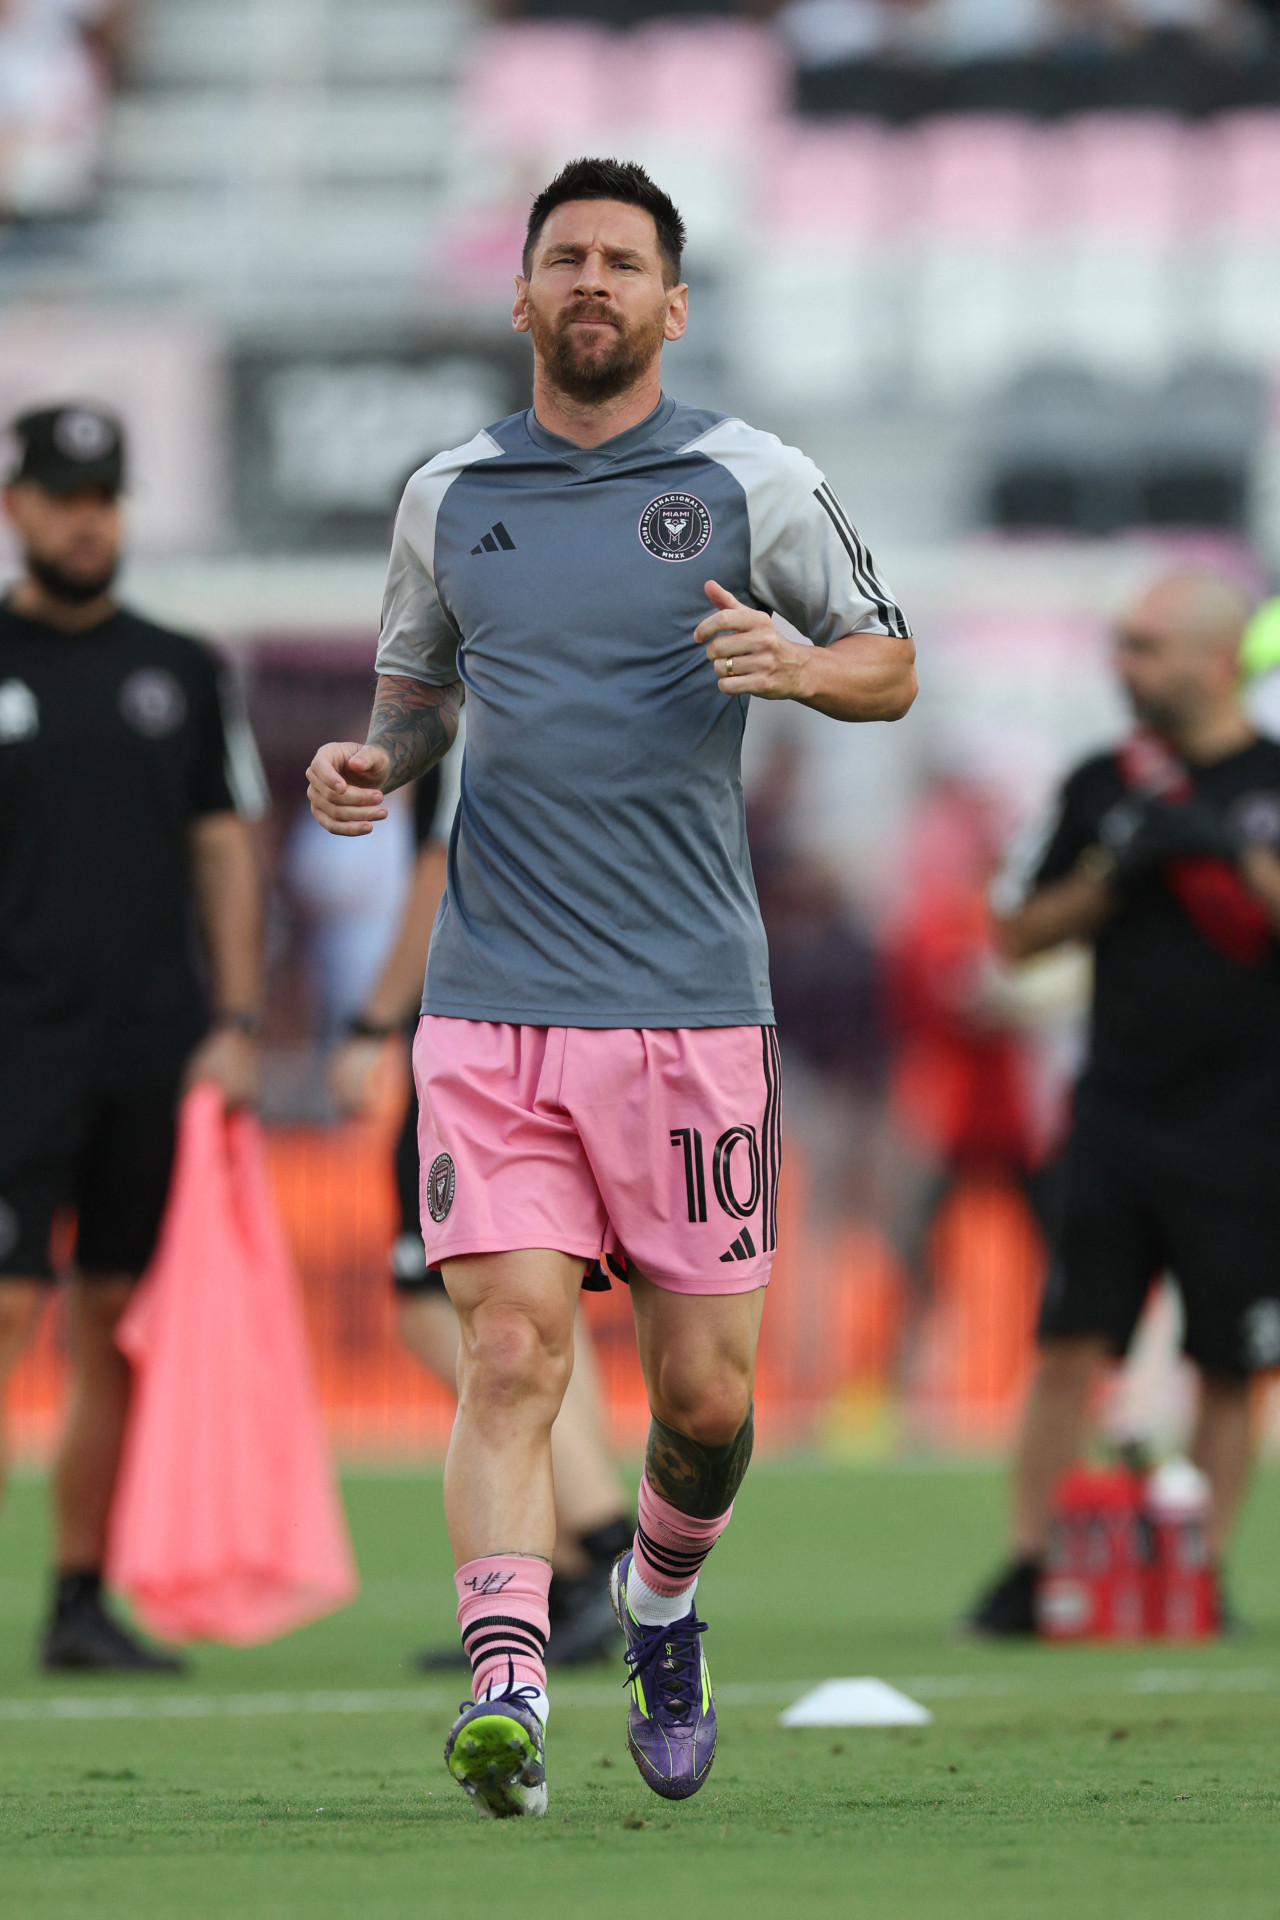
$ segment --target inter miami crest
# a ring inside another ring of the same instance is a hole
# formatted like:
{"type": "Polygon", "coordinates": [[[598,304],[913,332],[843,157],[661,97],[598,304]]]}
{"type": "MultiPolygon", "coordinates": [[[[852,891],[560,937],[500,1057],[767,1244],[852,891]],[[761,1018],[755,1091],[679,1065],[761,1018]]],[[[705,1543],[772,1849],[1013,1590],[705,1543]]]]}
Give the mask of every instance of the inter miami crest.
{"type": "Polygon", "coordinates": [[[649,503],[641,517],[638,530],[641,542],[649,553],[663,561],[683,561],[697,557],[707,546],[711,537],[713,523],[708,509],[697,497],[683,492],[671,492],[658,497],[649,503]]]}
{"type": "Polygon", "coordinates": [[[448,1152],[442,1152],[433,1161],[427,1175],[426,1188],[426,1202],[432,1220],[438,1224],[443,1222],[450,1210],[454,1197],[456,1176],[454,1163],[448,1152]]]}

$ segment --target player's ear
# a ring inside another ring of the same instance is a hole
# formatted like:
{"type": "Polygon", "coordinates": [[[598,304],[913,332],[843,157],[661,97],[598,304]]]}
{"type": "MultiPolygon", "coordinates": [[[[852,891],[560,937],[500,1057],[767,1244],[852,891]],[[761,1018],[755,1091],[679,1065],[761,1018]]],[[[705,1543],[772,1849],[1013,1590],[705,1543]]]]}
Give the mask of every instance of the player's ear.
{"type": "Polygon", "coordinates": [[[516,276],[516,295],[512,311],[512,325],[516,331],[527,332],[531,329],[527,309],[528,281],[522,274],[516,276]]]}
{"type": "Polygon", "coordinates": [[[663,329],[664,339],[668,341],[676,341],[682,337],[687,325],[688,309],[688,287],[686,283],[681,283],[669,290],[667,297],[667,311],[663,329]]]}

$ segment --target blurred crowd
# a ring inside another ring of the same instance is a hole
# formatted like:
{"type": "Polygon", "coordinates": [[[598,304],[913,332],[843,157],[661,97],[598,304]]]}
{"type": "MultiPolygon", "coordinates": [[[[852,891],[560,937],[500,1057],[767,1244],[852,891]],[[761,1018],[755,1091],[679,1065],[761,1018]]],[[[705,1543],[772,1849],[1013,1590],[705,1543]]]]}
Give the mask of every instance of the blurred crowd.
{"type": "Polygon", "coordinates": [[[1155,39],[1173,36],[1212,51],[1247,54],[1268,44],[1279,12],[1274,0],[698,0],[694,5],[665,0],[501,0],[494,10],[507,16],[583,18],[626,27],[654,17],[721,14],[773,17],[786,44],[801,69],[870,60],[926,64],[1034,58],[1050,54],[1068,60],[1087,60],[1125,53],[1155,39]]]}
{"type": "Polygon", "coordinates": [[[1174,35],[1217,51],[1245,51],[1265,43],[1269,13],[1248,0],[786,0],[776,19],[800,66],[813,68],[846,61],[869,60],[939,63],[1035,58],[1050,55],[1067,60],[1089,60],[1129,51],[1158,36],[1174,35]]]}

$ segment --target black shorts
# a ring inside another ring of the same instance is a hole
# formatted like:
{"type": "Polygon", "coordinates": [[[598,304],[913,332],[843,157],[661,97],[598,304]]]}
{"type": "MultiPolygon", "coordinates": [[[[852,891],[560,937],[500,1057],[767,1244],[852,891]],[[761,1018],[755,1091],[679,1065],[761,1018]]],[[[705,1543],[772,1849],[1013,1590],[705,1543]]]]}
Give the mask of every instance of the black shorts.
{"type": "Polygon", "coordinates": [[[1127,1351],[1153,1280],[1169,1271],[1179,1286],[1185,1313],[1184,1350],[1207,1373],[1238,1378],[1280,1365],[1280,1136],[1274,1091],[1268,1087],[1257,1100],[1209,1101],[1198,1114],[1183,1110],[1164,1120],[1094,1095],[1078,1097],[1073,1127],[1058,1170],[1051,1237],[1053,1254],[1038,1327],[1040,1339],[1101,1334],[1117,1357],[1127,1351]]]}
{"type": "Polygon", "coordinates": [[[442,1276],[438,1270],[428,1268],[420,1222],[419,1157],[417,1132],[419,1111],[416,1090],[411,1083],[408,1105],[403,1125],[395,1147],[394,1167],[399,1208],[399,1229],[391,1250],[391,1268],[393,1284],[398,1293],[408,1296],[437,1293],[446,1298],[442,1276]]]}
{"type": "Polygon", "coordinates": [[[139,1047],[132,1057],[105,1066],[93,1045],[58,1044],[38,1054],[24,1044],[0,1062],[0,1277],[52,1280],[51,1230],[55,1214],[67,1210],[76,1213],[75,1263],[83,1274],[140,1276],[149,1263],[157,1238],[169,1188],[186,1047],[139,1047]]]}

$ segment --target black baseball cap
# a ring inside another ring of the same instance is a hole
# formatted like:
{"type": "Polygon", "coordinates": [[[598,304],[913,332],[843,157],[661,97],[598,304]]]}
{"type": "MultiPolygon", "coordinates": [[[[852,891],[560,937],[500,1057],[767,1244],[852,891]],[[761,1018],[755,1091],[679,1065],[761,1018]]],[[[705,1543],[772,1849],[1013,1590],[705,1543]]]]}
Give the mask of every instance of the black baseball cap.
{"type": "Polygon", "coordinates": [[[68,493],[88,488],[99,488],[116,495],[123,489],[125,473],[125,448],[123,428],[115,415],[95,405],[73,403],[26,412],[12,423],[11,433],[17,444],[17,458],[8,475],[9,481],[32,481],[54,493],[68,493]]]}

